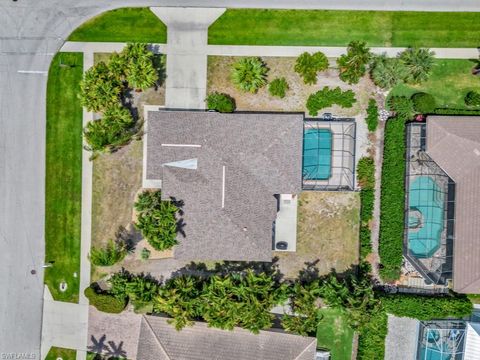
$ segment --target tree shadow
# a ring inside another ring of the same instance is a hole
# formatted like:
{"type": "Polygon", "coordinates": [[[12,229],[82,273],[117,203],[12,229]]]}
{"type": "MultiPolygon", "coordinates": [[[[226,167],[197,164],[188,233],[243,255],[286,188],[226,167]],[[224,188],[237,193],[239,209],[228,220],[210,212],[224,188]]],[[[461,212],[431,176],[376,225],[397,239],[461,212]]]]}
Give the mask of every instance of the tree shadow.
{"type": "Polygon", "coordinates": [[[93,334],[90,339],[92,343],[92,345],[88,345],[87,347],[88,351],[101,354],[104,351],[108,349],[108,347],[105,343],[106,339],[106,334],[104,334],[98,339],[97,340],[93,334]]]}
{"type": "Polygon", "coordinates": [[[138,231],[132,223],[127,228],[123,226],[119,226],[115,234],[115,242],[118,244],[123,244],[126,248],[129,253],[133,252],[136,248],[137,245],[143,238],[140,231],[138,231]]]}

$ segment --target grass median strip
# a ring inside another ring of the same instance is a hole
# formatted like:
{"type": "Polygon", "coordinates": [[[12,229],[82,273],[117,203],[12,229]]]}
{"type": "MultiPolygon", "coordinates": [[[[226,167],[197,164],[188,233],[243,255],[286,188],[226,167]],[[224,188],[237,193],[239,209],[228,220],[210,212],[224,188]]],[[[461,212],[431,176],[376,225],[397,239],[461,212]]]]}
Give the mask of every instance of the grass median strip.
{"type": "Polygon", "coordinates": [[[366,41],[369,46],[384,46],[405,47],[410,46],[433,47],[478,47],[478,38],[477,34],[480,30],[480,13],[467,13],[369,11],[311,10],[277,10],[255,9],[230,9],[209,28],[209,44],[266,45],[345,46],[352,40],[366,41]]]}
{"type": "Polygon", "coordinates": [[[131,42],[154,43],[166,43],[167,33],[166,27],[154,13],[148,8],[121,8],[114,10],[108,11],[97,16],[86,22],[76,29],[68,38],[69,41],[108,42],[131,42]]]}
{"type": "Polygon", "coordinates": [[[48,286],[55,300],[77,302],[79,291],[80,255],[81,201],[82,141],[82,108],[78,98],[79,86],[83,72],[83,55],[79,53],[58,53],[52,61],[50,68],[47,89],[47,125],[46,148],[46,217],[45,230],[46,252],[45,260],[53,265],[45,270],[45,282],[48,286]],[[60,290],[61,283],[66,283],[65,291],[60,290]]]}

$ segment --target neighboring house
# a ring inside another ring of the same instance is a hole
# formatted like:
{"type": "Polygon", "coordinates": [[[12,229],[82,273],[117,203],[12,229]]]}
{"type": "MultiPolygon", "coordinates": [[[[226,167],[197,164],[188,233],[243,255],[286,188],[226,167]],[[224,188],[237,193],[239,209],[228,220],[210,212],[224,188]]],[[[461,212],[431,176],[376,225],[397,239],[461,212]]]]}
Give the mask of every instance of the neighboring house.
{"type": "Polygon", "coordinates": [[[201,111],[146,110],[146,130],[144,149],[143,188],[160,188],[164,199],[174,198],[183,201],[183,231],[174,250],[174,257],[178,259],[197,260],[272,261],[272,249],[295,251],[297,216],[297,195],[302,189],[319,190],[354,189],[354,173],[355,123],[351,121],[337,121],[305,120],[302,113],[239,113],[225,114],[201,111]],[[281,241],[286,248],[280,249],[281,241]]]}
{"type": "Polygon", "coordinates": [[[208,327],[207,324],[199,322],[178,331],[164,317],[129,314],[128,326],[122,323],[123,315],[107,314],[91,309],[91,314],[96,320],[89,323],[89,350],[113,356],[122,356],[129,359],[146,360],[231,360],[315,360],[317,343],[316,338],[299,336],[276,331],[261,331],[257,335],[243,329],[237,328],[231,331],[222,330],[208,327]]]}
{"type": "Polygon", "coordinates": [[[480,352],[480,326],[478,313],[474,313],[468,321],[457,319],[425,321],[421,321],[409,318],[401,318],[389,315],[388,320],[388,332],[386,340],[385,355],[385,360],[411,359],[422,360],[442,359],[473,360],[478,360],[480,352]]]}
{"type": "Polygon", "coordinates": [[[448,280],[453,279],[453,290],[462,293],[480,293],[480,117],[448,116],[429,116],[425,124],[411,124],[408,129],[407,164],[407,204],[408,216],[405,248],[407,257],[410,261],[429,282],[446,284],[448,280]]]}

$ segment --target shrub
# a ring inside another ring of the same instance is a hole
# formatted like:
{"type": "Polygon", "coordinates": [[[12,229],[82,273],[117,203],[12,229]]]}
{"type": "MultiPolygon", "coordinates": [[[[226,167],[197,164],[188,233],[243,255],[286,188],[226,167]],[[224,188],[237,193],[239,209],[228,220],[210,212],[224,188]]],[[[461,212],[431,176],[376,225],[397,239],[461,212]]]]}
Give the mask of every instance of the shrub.
{"type": "Polygon", "coordinates": [[[94,285],[92,285],[84,290],[84,295],[88,298],[90,305],[94,306],[97,310],[108,313],[120,313],[124,310],[126,305],[126,301],[115,297],[107,293],[98,292],[94,285]]]}
{"type": "Polygon", "coordinates": [[[233,65],[232,74],[232,80],[234,84],[239,89],[246,92],[255,93],[261,88],[267,84],[267,77],[268,69],[260,57],[247,57],[239,60],[233,65]]]}
{"type": "Polygon", "coordinates": [[[405,186],[404,182],[405,170],[405,121],[400,118],[392,118],[387,121],[385,129],[381,190],[380,226],[379,243],[379,249],[380,261],[383,266],[380,270],[380,274],[385,281],[390,281],[398,279],[403,258],[404,209],[405,205],[405,186]]]}
{"type": "Polygon", "coordinates": [[[161,191],[146,191],[139,195],[138,199],[134,206],[137,213],[137,221],[135,225],[153,248],[157,250],[166,250],[171,248],[178,243],[176,237],[178,226],[176,216],[179,211],[179,209],[173,201],[161,200],[161,191]]]}
{"type": "Polygon", "coordinates": [[[357,176],[359,184],[361,188],[360,195],[361,204],[360,215],[360,255],[363,260],[372,251],[371,242],[371,237],[370,222],[373,216],[375,193],[375,167],[374,160],[370,157],[364,157],[359,160],[357,167],[357,176]]]}
{"type": "Polygon", "coordinates": [[[147,49],[147,44],[137,43],[129,43],[123,50],[121,55],[125,60],[125,71],[124,69],[125,78],[129,85],[135,89],[144,90],[154,85],[158,78],[158,74],[153,61],[154,54],[147,49]]]}
{"type": "Polygon", "coordinates": [[[356,101],[354,94],[352,90],[343,91],[338,87],[331,89],[325,86],[324,88],[309,96],[306,106],[311,116],[318,116],[318,111],[324,108],[329,107],[335,104],[340,106],[343,108],[351,108],[356,101]]]}
{"type": "Polygon", "coordinates": [[[433,113],[439,115],[480,115],[480,109],[464,109],[444,108],[436,108],[433,113]]]}
{"type": "Polygon", "coordinates": [[[378,120],[379,116],[377,104],[375,100],[374,99],[370,99],[368,104],[367,111],[367,116],[366,121],[368,129],[371,132],[375,132],[377,128],[378,124],[378,120]]]}
{"type": "Polygon", "coordinates": [[[464,99],[465,104],[468,106],[480,106],[480,93],[476,91],[469,91],[466,95],[464,99]]]}
{"type": "Polygon", "coordinates": [[[277,78],[270,82],[268,89],[269,93],[271,96],[275,96],[280,98],[284,98],[286,94],[286,92],[289,88],[288,84],[285,78],[281,77],[283,78],[277,78]]]}
{"type": "Polygon", "coordinates": [[[423,296],[407,294],[381,294],[381,300],[383,305],[388,313],[401,317],[408,317],[415,318],[419,320],[430,320],[442,318],[461,318],[470,315],[473,309],[473,305],[467,296],[462,295],[438,296],[423,296]]]}
{"type": "Polygon", "coordinates": [[[434,97],[430,94],[422,92],[420,92],[412,95],[413,106],[415,111],[421,114],[428,114],[433,113],[436,107],[436,102],[434,97]]]}
{"type": "Polygon", "coordinates": [[[388,89],[392,88],[403,81],[408,78],[408,71],[405,65],[400,59],[396,58],[390,58],[383,54],[375,57],[370,72],[372,79],[376,85],[384,89],[388,89]]]}
{"type": "Polygon", "coordinates": [[[141,259],[144,260],[148,260],[150,256],[151,252],[149,249],[145,248],[143,248],[141,252],[141,259]]]}
{"type": "Polygon", "coordinates": [[[347,48],[347,53],[340,56],[337,60],[337,65],[339,66],[340,76],[341,80],[350,84],[354,84],[358,83],[361,77],[364,76],[367,70],[367,66],[372,58],[370,51],[365,42],[357,41],[351,41],[347,48]]]}
{"type": "Polygon", "coordinates": [[[378,311],[371,317],[369,321],[359,334],[357,357],[358,360],[383,360],[385,356],[385,341],[388,329],[388,319],[385,311],[378,311]]]}
{"type": "Polygon", "coordinates": [[[152,303],[154,298],[158,294],[160,287],[159,282],[149,276],[146,276],[142,274],[138,275],[134,275],[126,271],[122,270],[123,271],[113,274],[109,281],[111,288],[109,293],[119,299],[123,300],[127,299],[131,301],[136,308],[147,306],[147,305],[152,303]]]}
{"type": "Polygon", "coordinates": [[[396,113],[396,117],[404,121],[407,121],[412,119],[415,113],[413,105],[413,101],[409,98],[402,96],[393,96],[388,99],[387,103],[388,107],[396,113]]]}
{"type": "Polygon", "coordinates": [[[420,48],[409,48],[402,52],[399,56],[400,60],[404,63],[408,71],[408,77],[406,78],[406,82],[417,84],[422,82],[427,81],[434,64],[434,53],[428,49],[420,48]]]}
{"type": "Polygon", "coordinates": [[[99,112],[103,111],[108,108],[116,107],[120,104],[120,99],[119,97],[122,90],[122,84],[110,71],[107,65],[103,62],[99,62],[99,63],[87,70],[80,84],[80,93],[79,95],[81,103],[88,111],[99,112]]]}
{"type": "Polygon", "coordinates": [[[89,122],[84,129],[84,135],[85,139],[88,144],[88,150],[96,152],[111,151],[130,142],[133,136],[138,131],[135,128],[135,123],[128,109],[124,108],[119,105],[116,105],[105,110],[103,117],[98,120],[94,120],[89,122]]]}
{"type": "Polygon", "coordinates": [[[230,96],[228,94],[216,92],[213,92],[208,95],[206,100],[208,109],[217,111],[221,113],[232,113],[235,109],[235,100],[230,96]]]}
{"type": "Polygon", "coordinates": [[[100,248],[92,247],[90,254],[90,260],[93,265],[100,266],[111,266],[120,261],[125,257],[127,253],[127,249],[125,244],[120,242],[115,242],[110,239],[105,248],[100,248]]]}
{"type": "Polygon", "coordinates": [[[307,52],[303,52],[297,59],[295,64],[294,69],[303,79],[305,84],[315,84],[317,81],[317,73],[326,70],[328,67],[328,60],[326,56],[321,52],[317,52],[313,54],[307,52]]]}

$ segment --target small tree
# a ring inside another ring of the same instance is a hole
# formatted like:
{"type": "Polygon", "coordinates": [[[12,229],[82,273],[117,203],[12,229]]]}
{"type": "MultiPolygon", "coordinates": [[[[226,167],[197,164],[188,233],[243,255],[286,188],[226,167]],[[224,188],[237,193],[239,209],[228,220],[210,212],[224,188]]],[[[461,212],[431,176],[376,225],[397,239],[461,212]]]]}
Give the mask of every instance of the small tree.
{"type": "Polygon", "coordinates": [[[137,202],[133,205],[137,213],[137,221],[135,225],[141,232],[151,246],[157,250],[166,250],[171,248],[178,243],[176,237],[178,228],[176,216],[180,209],[171,201],[161,199],[161,191],[152,192],[146,191],[139,195],[137,202]]]}
{"type": "Polygon", "coordinates": [[[206,100],[208,109],[217,111],[221,113],[232,113],[235,109],[235,101],[230,95],[223,93],[213,92],[208,95],[206,100]]]}
{"type": "Polygon", "coordinates": [[[341,80],[350,84],[354,84],[358,83],[361,77],[365,75],[369,63],[372,57],[370,50],[366,45],[366,43],[361,41],[351,41],[347,48],[347,53],[340,56],[337,60],[337,65],[339,66],[340,76],[341,80]]]}
{"type": "Polygon", "coordinates": [[[285,78],[283,77],[281,78],[277,78],[270,82],[269,87],[268,85],[268,90],[271,96],[275,96],[280,98],[284,98],[286,94],[286,92],[289,88],[288,84],[285,78]]]}
{"type": "Polygon", "coordinates": [[[408,78],[408,71],[404,63],[400,59],[396,58],[389,58],[384,54],[375,57],[372,66],[371,71],[371,75],[372,79],[376,85],[384,89],[389,89],[404,81],[404,80],[408,78]]]}
{"type": "Polygon", "coordinates": [[[436,102],[434,97],[430,94],[422,92],[418,92],[420,93],[415,93],[411,98],[413,102],[413,106],[415,111],[421,114],[427,114],[431,113],[435,110],[436,106],[436,102]]]}
{"type": "Polygon", "coordinates": [[[102,248],[92,247],[90,254],[90,260],[93,265],[100,266],[111,266],[120,261],[125,257],[127,253],[127,249],[125,244],[120,242],[114,242],[113,240],[109,240],[106,247],[102,248]]]}
{"type": "Polygon", "coordinates": [[[107,65],[103,62],[99,62],[98,64],[87,70],[80,84],[80,93],[79,95],[81,103],[88,111],[99,112],[119,104],[119,97],[122,90],[121,83],[117,77],[111,73],[107,65]]]}
{"type": "Polygon", "coordinates": [[[480,106],[480,93],[476,91],[469,91],[466,95],[464,99],[465,104],[468,106],[480,106]]]}
{"type": "Polygon", "coordinates": [[[367,111],[367,116],[366,121],[368,129],[370,132],[374,132],[377,128],[378,124],[378,118],[379,116],[377,103],[376,103],[375,99],[370,99],[368,104],[367,111]]]}
{"type": "Polygon", "coordinates": [[[407,121],[412,119],[415,113],[413,105],[413,101],[409,98],[402,96],[393,96],[388,99],[387,104],[391,110],[395,111],[397,117],[404,121],[407,121]]]}
{"type": "Polygon", "coordinates": [[[417,84],[423,82],[427,80],[434,65],[434,53],[428,49],[422,48],[408,48],[399,55],[399,57],[406,67],[407,67],[409,76],[407,78],[407,82],[417,84]]]}
{"type": "Polygon", "coordinates": [[[232,74],[232,80],[235,86],[239,89],[246,92],[255,93],[261,88],[267,84],[267,77],[268,69],[260,57],[247,57],[239,60],[233,65],[232,74]]]}
{"type": "Polygon", "coordinates": [[[140,43],[129,43],[122,52],[122,56],[124,57],[126,63],[125,74],[126,79],[129,85],[138,90],[144,90],[154,85],[158,78],[158,74],[153,62],[153,53],[147,49],[147,45],[140,43]]]}
{"type": "Polygon", "coordinates": [[[294,69],[303,79],[305,84],[315,84],[317,81],[317,73],[327,69],[329,64],[326,56],[321,52],[317,52],[313,54],[307,52],[303,52],[298,58],[297,57],[294,69]]]}
{"type": "Polygon", "coordinates": [[[88,144],[88,150],[95,152],[111,151],[128,143],[132,138],[136,131],[135,127],[135,123],[128,109],[124,108],[118,105],[106,109],[103,116],[100,120],[94,120],[89,122],[84,129],[84,135],[85,139],[88,144]]]}

